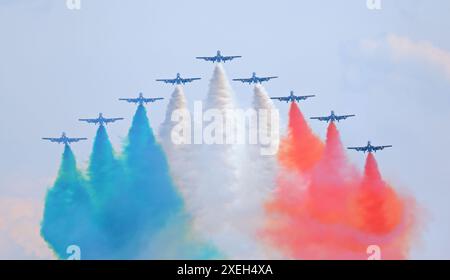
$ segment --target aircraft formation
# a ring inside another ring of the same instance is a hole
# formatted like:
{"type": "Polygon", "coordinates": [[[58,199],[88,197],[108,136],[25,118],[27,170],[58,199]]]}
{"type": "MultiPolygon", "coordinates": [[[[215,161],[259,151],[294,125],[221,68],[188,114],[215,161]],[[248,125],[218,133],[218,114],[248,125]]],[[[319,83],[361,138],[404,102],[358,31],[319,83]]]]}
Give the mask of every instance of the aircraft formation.
{"type": "MultiPolygon", "coordinates": [[[[279,76],[257,76],[256,72],[253,72],[250,78],[239,78],[231,79],[234,81],[251,84],[261,84],[277,78],[279,76]]],[[[219,49],[215,56],[200,56],[195,58],[197,59],[215,63],[224,63],[241,57],[243,56],[224,56],[219,49]]],[[[177,73],[175,78],[161,79],[156,79],[156,81],[174,85],[182,85],[202,79],[197,77],[191,78],[183,78],[180,73],[177,73]]],[[[289,96],[271,97],[271,99],[289,103],[302,101],[315,96],[315,95],[296,95],[291,90],[289,96]]],[[[97,118],[87,119],[78,119],[81,121],[101,126],[121,120],[125,118],[105,118],[101,112],[97,118]]],[[[332,110],[329,116],[311,117],[311,119],[328,122],[338,122],[354,116],[354,114],[344,115],[338,115],[332,110]]],[[[137,98],[119,98],[120,101],[124,101],[141,105],[165,99],[161,97],[151,98],[145,98],[141,92],[137,98]]],[[[348,149],[366,153],[373,153],[393,146],[391,145],[373,146],[369,140],[367,146],[357,147],[348,147],[348,149]]],[[[61,137],[57,138],[42,138],[43,140],[47,140],[56,143],[68,145],[83,140],[87,140],[87,138],[70,138],[63,132],[61,137]]]]}

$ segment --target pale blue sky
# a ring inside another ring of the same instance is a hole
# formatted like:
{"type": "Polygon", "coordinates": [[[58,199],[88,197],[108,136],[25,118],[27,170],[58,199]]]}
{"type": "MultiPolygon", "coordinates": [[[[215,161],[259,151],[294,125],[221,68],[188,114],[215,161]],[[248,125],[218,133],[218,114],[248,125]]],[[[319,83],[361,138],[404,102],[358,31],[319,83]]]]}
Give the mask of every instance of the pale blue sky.
{"type": "MultiPolygon", "coordinates": [[[[0,197],[32,197],[41,201],[58,167],[62,148],[39,140],[43,136],[57,136],[64,130],[71,136],[93,137],[96,128],[75,121],[80,117],[95,117],[101,110],[106,116],[131,118],[135,107],[116,101],[120,97],[135,96],[141,90],[147,95],[169,97],[172,87],[156,83],[154,79],[174,76],[177,71],[187,76],[200,76],[204,80],[185,87],[190,102],[204,98],[213,68],[211,64],[195,60],[194,56],[214,54],[220,48],[224,54],[243,55],[242,59],[225,65],[229,78],[249,76],[251,72],[281,76],[266,86],[271,95],[288,94],[291,89],[299,93],[315,93],[317,98],[300,105],[307,116],[324,114],[333,109],[338,113],[355,113],[358,117],[339,125],[345,145],[360,145],[370,139],[377,144],[393,144],[395,148],[377,155],[384,176],[397,187],[414,195],[424,209],[425,229],[418,244],[414,244],[413,258],[450,258],[450,202],[449,149],[450,133],[448,129],[450,93],[450,36],[450,2],[443,0],[382,0],[382,11],[367,10],[366,0],[254,1],[162,1],[82,0],[82,9],[78,11],[67,10],[64,0],[0,0],[0,126],[2,130],[0,166],[0,197]],[[408,40],[415,46],[426,40],[431,48],[418,48],[404,54],[394,55],[396,44],[387,39],[389,35],[408,40]]],[[[129,120],[108,128],[112,141],[118,147],[128,130],[129,120]]],[[[233,84],[239,106],[250,106],[252,89],[248,86],[233,84]]],[[[167,103],[149,106],[150,119],[155,129],[162,120],[167,103]]],[[[85,166],[91,147],[91,141],[73,146],[79,161],[85,166]]],[[[323,137],[326,126],[319,123],[312,123],[313,129],[323,137]]],[[[351,158],[359,167],[363,165],[363,156],[351,153],[351,158]]],[[[286,122],[287,105],[279,104],[282,116],[286,122]]]]}

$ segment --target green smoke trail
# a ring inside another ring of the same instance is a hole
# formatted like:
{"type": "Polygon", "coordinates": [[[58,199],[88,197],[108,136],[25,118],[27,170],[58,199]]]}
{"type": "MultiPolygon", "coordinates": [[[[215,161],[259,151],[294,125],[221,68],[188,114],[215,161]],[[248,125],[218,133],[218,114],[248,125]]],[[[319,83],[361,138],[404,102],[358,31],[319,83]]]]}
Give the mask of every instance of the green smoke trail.
{"type": "Polygon", "coordinates": [[[60,258],[64,258],[67,246],[74,244],[81,248],[83,259],[193,259],[216,258],[220,256],[214,248],[201,242],[191,232],[191,218],[186,214],[183,201],[172,181],[167,160],[162,148],[156,140],[149,123],[145,107],[141,105],[137,109],[125,145],[122,159],[116,157],[105,127],[101,125],[97,131],[87,171],[87,182],[80,174],[76,168],[75,158],[70,148],[66,146],[59,175],[54,187],[48,192],[42,232],[44,237],[60,258]],[[89,226],[81,225],[89,220],[89,226]]]}
{"type": "Polygon", "coordinates": [[[145,107],[139,104],[130,129],[128,135],[128,141],[125,147],[124,158],[127,169],[127,177],[129,180],[130,193],[137,208],[139,213],[137,217],[142,222],[153,228],[162,226],[165,222],[168,216],[179,212],[183,206],[183,202],[176,190],[169,173],[169,169],[166,157],[160,145],[156,141],[148,120],[145,107]],[[148,219],[151,215],[152,219],[148,219]]]}
{"type": "Polygon", "coordinates": [[[128,141],[125,146],[124,153],[124,159],[129,190],[126,196],[134,204],[128,208],[128,217],[136,224],[132,225],[137,233],[136,240],[141,240],[142,244],[137,244],[140,257],[147,258],[208,258],[217,254],[214,249],[199,242],[190,233],[190,219],[184,210],[184,205],[181,197],[170,176],[168,162],[161,146],[156,140],[149,123],[146,110],[143,105],[139,105],[134,116],[132,124],[128,134],[128,141]]]}
{"type": "Polygon", "coordinates": [[[74,155],[70,147],[66,145],[62,156],[62,160],[58,175],[53,187],[48,190],[46,197],[43,219],[41,226],[41,234],[50,245],[59,258],[66,258],[66,248],[71,245],[76,245],[82,248],[88,249],[82,253],[88,258],[92,253],[88,248],[92,248],[91,243],[92,238],[87,238],[88,235],[96,231],[91,221],[92,214],[89,196],[86,190],[86,181],[77,169],[74,155]]]}
{"type": "Polygon", "coordinates": [[[123,252],[127,247],[127,240],[133,237],[130,230],[127,229],[128,216],[127,215],[127,205],[130,201],[122,195],[126,192],[126,184],[124,172],[121,162],[116,157],[105,127],[101,125],[97,130],[92,152],[90,158],[90,163],[87,171],[89,180],[88,184],[94,209],[94,219],[101,231],[101,235],[96,238],[102,242],[96,245],[96,251],[100,259],[113,259],[122,258],[123,252]]]}

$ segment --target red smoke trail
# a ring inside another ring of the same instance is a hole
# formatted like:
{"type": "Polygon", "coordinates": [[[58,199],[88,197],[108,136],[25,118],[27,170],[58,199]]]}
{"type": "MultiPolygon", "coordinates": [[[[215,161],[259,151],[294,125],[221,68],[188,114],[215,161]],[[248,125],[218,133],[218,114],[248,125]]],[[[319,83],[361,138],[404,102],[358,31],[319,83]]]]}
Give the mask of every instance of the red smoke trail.
{"type": "Polygon", "coordinates": [[[375,236],[374,242],[378,241],[384,252],[383,257],[387,259],[406,259],[414,227],[416,204],[413,199],[405,196],[401,196],[387,183],[382,178],[376,161],[374,156],[371,152],[367,157],[363,178],[360,183],[358,190],[353,195],[352,200],[352,204],[349,210],[353,213],[352,218],[353,226],[364,233],[375,236]]]}
{"type": "Polygon", "coordinates": [[[375,158],[372,153],[368,154],[366,162],[364,176],[360,187],[356,193],[355,201],[355,205],[358,215],[354,221],[359,228],[364,231],[379,234],[389,233],[397,224],[399,224],[403,215],[404,207],[403,202],[398,199],[393,189],[382,180],[375,158]]]}
{"type": "Polygon", "coordinates": [[[284,213],[295,213],[299,211],[299,200],[303,198],[303,188],[311,171],[321,158],[324,150],[324,145],[320,138],[314,134],[305,119],[297,104],[293,101],[290,106],[289,114],[288,133],[286,137],[281,140],[278,156],[279,161],[284,168],[281,172],[277,179],[277,184],[285,187],[277,189],[277,199],[278,203],[275,205],[268,205],[268,207],[282,207],[284,213]]]}
{"type": "Polygon", "coordinates": [[[354,190],[359,178],[356,168],[350,165],[346,156],[345,151],[340,139],[340,135],[336,127],[335,123],[331,122],[328,127],[325,149],[322,157],[316,167],[312,172],[311,180],[308,188],[309,204],[309,209],[314,218],[326,223],[341,223],[345,222],[346,203],[350,192],[354,190]]]}
{"type": "MultiPolygon", "coordinates": [[[[381,250],[381,257],[385,259],[402,259],[406,257],[407,248],[412,226],[412,202],[397,195],[394,190],[383,181],[377,167],[374,157],[369,154],[364,175],[361,177],[356,170],[348,161],[335,124],[331,123],[328,128],[326,143],[322,156],[313,169],[301,176],[287,177],[286,173],[281,173],[278,182],[278,187],[273,199],[268,204],[267,209],[270,218],[266,229],[263,235],[274,245],[286,253],[289,257],[299,259],[368,259],[366,250],[369,245],[378,245],[381,250]]],[[[301,154],[291,157],[301,160],[301,154]]],[[[288,144],[295,146],[295,142],[288,144]]],[[[292,137],[290,140],[299,140],[292,137]]]]}
{"type": "Polygon", "coordinates": [[[310,170],[317,162],[321,157],[323,149],[323,144],[319,138],[315,135],[313,133],[296,103],[292,102],[290,106],[289,115],[289,119],[288,134],[286,138],[281,141],[279,153],[279,161],[284,167],[302,172],[310,170]]]}

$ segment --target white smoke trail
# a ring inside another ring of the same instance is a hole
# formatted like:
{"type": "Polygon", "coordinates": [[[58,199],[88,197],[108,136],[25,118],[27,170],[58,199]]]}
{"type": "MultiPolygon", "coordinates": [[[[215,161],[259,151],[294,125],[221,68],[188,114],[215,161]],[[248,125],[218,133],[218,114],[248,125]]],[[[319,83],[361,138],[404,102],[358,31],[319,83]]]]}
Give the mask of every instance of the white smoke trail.
{"type": "MultiPolygon", "coordinates": [[[[179,145],[174,145],[171,136],[171,131],[175,128],[175,124],[172,120],[173,114],[177,110],[186,110],[186,102],[182,89],[178,87],[173,94],[169,104],[165,120],[161,127],[160,131],[163,144],[167,153],[172,174],[185,199],[186,207],[194,219],[194,231],[204,239],[212,243],[227,257],[233,259],[261,259],[269,256],[265,249],[256,237],[263,220],[263,204],[273,186],[273,176],[275,168],[275,155],[265,156],[260,154],[261,145],[244,145],[244,152],[233,142],[236,132],[236,114],[232,90],[222,65],[218,64],[215,68],[203,110],[203,119],[191,118],[194,125],[194,131],[191,139],[201,136],[200,140],[204,140],[209,136],[215,139],[223,139],[223,144],[179,145]],[[223,124],[209,130],[208,126],[218,122],[223,124]],[[220,115],[219,121],[216,116],[220,115]]],[[[274,109],[270,99],[262,88],[255,87],[254,109],[265,109],[269,111],[274,109]]],[[[272,126],[269,119],[268,128],[272,126]]],[[[279,137],[276,133],[272,137],[279,137]]]]}
{"type": "Polygon", "coordinates": [[[227,130],[226,127],[235,128],[233,93],[223,68],[220,64],[215,67],[212,79],[210,81],[209,89],[204,108],[204,138],[210,137],[222,140],[222,144],[203,144],[199,146],[197,157],[192,167],[202,173],[197,177],[195,190],[192,192],[192,196],[189,200],[194,204],[195,210],[194,214],[195,224],[195,229],[214,244],[226,257],[233,258],[240,257],[236,249],[242,246],[244,241],[238,238],[233,223],[236,218],[232,212],[232,205],[236,198],[236,189],[238,185],[236,155],[235,145],[223,143],[229,139],[233,139],[234,131],[227,130]],[[217,127],[208,135],[208,126],[213,123],[221,123],[222,125],[217,127]],[[213,112],[222,119],[209,118],[207,114],[213,112]]]}
{"type": "MultiPolygon", "coordinates": [[[[189,111],[187,106],[187,102],[183,88],[181,86],[177,86],[171,96],[167,109],[165,119],[160,127],[159,134],[163,148],[167,156],[168,161],[172,178],[182,194],[185,200],[190,198],[191,188],[195,187],[195,183],[191,181],[198,175],[193,169],[188,168],[195,154],[194,147],[193,145],[183,144],[176,144],[176,133],[174,137],[172,133],[177,126],[186,127],[186,140],[189,141],[192,139],[191,135],[187,132],[192,124],[189,111]]],[[[186,203],[188,208],[193,203],[186,203]]],[[[179,138],[178,142],[182,142],[179,138]]]]}
{"type": "MultiPolygon", "coordinates": [[[[192,144],[188,145],[174,145],[170,135],[176,124],[171,121],[173,113],[178,109],[186,108],[185,98],[181,88],[176,88],[168,107],[166,118],[160,130],[165,149],[167,153],[172,174],[176,183],[181,190],[185,199],[186,207],[194,219],[194,231],[213,244],[228,257],[233,257],[226,248],[230,246],[237,247],[239,243],[233,244],[233,240],[227,232],[231,225],[230,208],[235,197],[234,192],[237,185],[237,177],[236,165],[232,159],[233,146],[220,144],[208,145],[203,143],[203,119],[192,118],[192,123],[196,129],[201,127],[200,131],[195,131],[193,136],[199,132],[201,137],[195,140],[199,145],[192,144]]],[[[217,66],[211,79],[209,92],[205,101],[205,105],[201,113],[206,113],[212,110],[218,110],[222,116],[228,119],[231,115],[228,109],[233,109],[233,102],[231,89],[222,66],[217,66]]],[[[218,128],[214,133],[218,136],[225,136],[225,130],[218,128]]]]}
{"type": "Polygon", "coordinates": [[[265,90],[262,86],[257,85],[254,89],[253,104],[253,109],[259,114],[254,116],[255,120],[250,122],[248,131],[257,131],[259,138],[263,135],[268,138],[270,144],[262,143],[260,139],[256,144],[247,144],[243,152],[240,171],[240,182],[242,182],[243,187],[240,188],[240,198],[246,198],[248,194],[254,197],[253,202],[260,204],[264,202],[268,196],[275,188],[275,180],[277,169],[277,161],[276,157],[278,149],[279,139],[279,119],[278,111],[274,106],[272,101],[265,90]],[[272,153],[265,153],[266,150],[272,153]]]}
{"type": "MultiPolygon", "coordinates": [[[[194,219],[194,229],[209,241],[213,241],[214,234],[207,230],[220,231],[220,226],[225,220],[225,211],[219,211],[231,204],[233,197],[232,186],[236,186],[235,169],[229,159],[229,145],[208,145],[204,144],[198,145],[192,143],[193,135],[188,136],[188,143],[176,145],[174,139],[178,133],[174,133],[174,129],[181,126],[203,128],[202,119],[189,118],[185,117],[181,121],[175,116],[183,112],[188,113],[186,98],[182,87],[178,86],[172,94],[167,110],[165,119],[160,128],[160,136],[168,159],[172,177],[184,197],[186,208],[194,219]]],[[[211,89],[206,102],[205,111],[214,108],[222,111],[232,106],[232,98],[227,96],[232,91],[223,86],[224,77],[220,77],[225,74],[216,68],[211,84],[211,89]]],[[[219,129],[216,133],[225,133],[219,129]]]]}
{"type": "Polygon", "coordinates": [[[257,114],[249,121],[248,132],[256,131],[259,138],[262,136],[268,136],[268,142],[263,144],[260,139],[257,143],[247,143],[241,153],[239,180],[240,184],[239,193],[234,205],[234,210],[237,217],[245,217],[245,219],[241,219],[238,225],[240,231],[246,233],[246,236],[250,238],[247,242],[248,251],[253,253],[247,256],[253,259],[278,258],[274,251],[265,246],[257,237],[259,231],[263,228],[265,220],[264,204],[267,200],[275,188],[277,167],[276,153],[278,149],[279,139],[279,119],[278,111],[274,106],[272,101],[262,86],[257,85],[254,89],[253,104],[253,108],[257,114]],[[271,153],[264,153],[265,149],[271,150],[271,153]]]}

